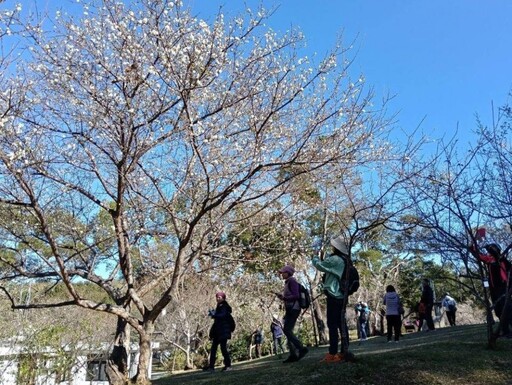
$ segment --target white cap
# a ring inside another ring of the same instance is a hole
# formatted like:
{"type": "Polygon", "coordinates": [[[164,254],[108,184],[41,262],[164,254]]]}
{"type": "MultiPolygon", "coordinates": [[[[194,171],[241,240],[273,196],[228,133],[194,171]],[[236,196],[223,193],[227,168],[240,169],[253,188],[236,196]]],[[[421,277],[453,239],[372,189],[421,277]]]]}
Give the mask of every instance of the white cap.
{"type": "Polygon", "coordinates": [[[342,235],[330,240],[331,245],[343,254],[345,255],[349,255],[348,249],[347,245],[342,237],[342,235]]]}

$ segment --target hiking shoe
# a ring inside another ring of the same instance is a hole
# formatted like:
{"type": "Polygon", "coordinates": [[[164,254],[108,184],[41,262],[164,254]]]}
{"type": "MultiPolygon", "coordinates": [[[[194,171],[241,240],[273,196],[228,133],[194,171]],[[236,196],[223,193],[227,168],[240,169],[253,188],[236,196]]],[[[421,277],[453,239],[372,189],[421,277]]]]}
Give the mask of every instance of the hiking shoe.
{"type": "Polygon", "coordinates": [[[230,366],[226,367],[224,367],[220,370],[223,371],[231,371],[234,369],[230,366]]]}
{"type": "Polygon", "coordinates": [[[336,356],[340,361],[343,361],[344,359],[344,354],[340,352],[341,353],[337,353],[336,356]]]}
{"type": "Polygon", "coordinates": [[[300,359],[296,356],[290,356],[285,360],[284,359],[283,363],[289,363],[296,362],[300,359]]]}
{"type": "Polygon", "coordinates": [[[309,351],[308,349],[304,347],[304,348],[300,350],[299,354],[298,359],[299,360],[305,356],[309,351]]]}
{"type": "Polygon", "coordinates": [[[334,355],[329,353],[327,353],[323,359],[322,358],[321,362],[330,363],[338,362],[342,361],[342,359],[343,355],[339,353],[334,355]]]}

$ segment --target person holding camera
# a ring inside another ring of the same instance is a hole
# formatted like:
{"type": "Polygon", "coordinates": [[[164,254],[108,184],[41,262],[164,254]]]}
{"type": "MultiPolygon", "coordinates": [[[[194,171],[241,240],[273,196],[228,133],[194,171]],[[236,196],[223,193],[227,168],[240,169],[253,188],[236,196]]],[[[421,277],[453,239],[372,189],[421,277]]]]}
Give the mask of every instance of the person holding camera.
{"type": "Polygon", "coordinates": [[[231,360],[229,352],[227,348],[227,342],[231,337],[231,333],[232,329],[231,324],[231,317],[232,309],[226,300],[226,295],[223,291],[216,292],[216,299],[217,305],[215,310],[209,310],[208,315],[215,320],[210,330],[209,336],[212,340],[212,344],[210,354],[209,366],[207,371],[212,372],[214,371],[218,346],[220,346],[223,357],[224,366],[222,371],[227,371],[231,370],[231,360]]]}
{"type": "Polygon", "coordinates": [[[343,332],[342,328],[346,326],[345,314],[343,306],[344,297],[344,293],[343,289],[340,285],[340,280],[345,270],[345,261],[349,254],[349,247],[341,236],[331,239],[332,253],[321,261],[318,255],[313,258],[312,263],[315,268],[319,271],[325,273],[324,277],[323,288],[327,298],[327,311],[326,315],[329,332],[329,349],[322,361],[328,363],[342,362],[345,358],[343,352],[343,343],[340,347],[340,352],[338,346],[340,340],[339,335],[343,336],[343,332]]]}

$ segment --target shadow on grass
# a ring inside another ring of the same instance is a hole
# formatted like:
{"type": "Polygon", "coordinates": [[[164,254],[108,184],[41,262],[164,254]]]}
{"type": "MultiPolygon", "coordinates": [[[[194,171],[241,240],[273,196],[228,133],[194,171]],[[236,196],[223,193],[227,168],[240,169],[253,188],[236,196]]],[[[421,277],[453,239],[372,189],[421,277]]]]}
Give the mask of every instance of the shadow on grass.
{"type": "Polygon", "coordinates": [[[373,337],[361,343],[354,341],[350,343],[350,349],[356,356],[355,363],[338,363],[326,364],[319,361],[327,351],[327,347],[310,348],[309,354],[298,363],[284,364],[274,356],[236,364],[231,372],[206,373],[201,371],[190,371],[172,375],[152,381],[154,385],[188,384],[197,385],[204,384],[237,385],[251,384],[302,385],[317,383],[324,385],[350,385],[354,384],[397,385],[401,384],[416,385],[449,384],[480,385],[512,385],[512,339],[499,339],[497,350],[487,350],[486,325],[471,325],[439,329],[435,331],[406,334],[398,343],[387,343],[386,337],[373,337]]]}

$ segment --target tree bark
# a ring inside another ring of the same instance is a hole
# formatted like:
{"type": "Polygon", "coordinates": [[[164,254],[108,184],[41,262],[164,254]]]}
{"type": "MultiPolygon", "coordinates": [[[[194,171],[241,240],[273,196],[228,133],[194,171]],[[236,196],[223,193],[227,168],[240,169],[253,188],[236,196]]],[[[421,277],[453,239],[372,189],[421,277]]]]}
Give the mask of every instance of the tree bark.
{"type": "Polygon", "coordinates": [[[116,334],[113,349],[108,361],[107,360],[106,372],[110,385],[126,385],[128,383],[128,352],[127,345],[129,345],[129,334],[126,321],[119,317],[117,321],[116,334]]]}
{"type": "Polygon", "coordinates": [[[146,321],[144,325],[144,332],[139,334],[139,360],[137,369],[137,373],[134,379],[132,380],[133,384],[140,385],[150,385],[151,383],[149,376],[149,371],[151,363],[151,359],[152,351],[151,342],[154,330],[154,321],[146,321]]]}
{"type": "Polygon", "coordinates": [[[315,319],[317,327],[318,333],[318,341],[320,345],[323,345],[328,343],[328,334],[324,317],[324,313],[321,305],[319,301],[315,301],[314,312],[315,319]]]}

